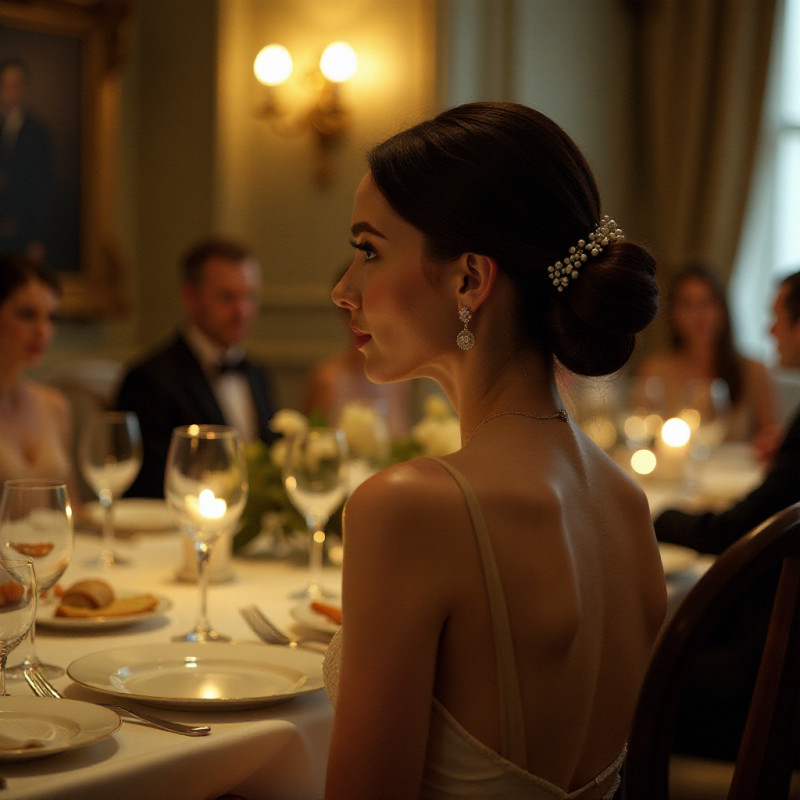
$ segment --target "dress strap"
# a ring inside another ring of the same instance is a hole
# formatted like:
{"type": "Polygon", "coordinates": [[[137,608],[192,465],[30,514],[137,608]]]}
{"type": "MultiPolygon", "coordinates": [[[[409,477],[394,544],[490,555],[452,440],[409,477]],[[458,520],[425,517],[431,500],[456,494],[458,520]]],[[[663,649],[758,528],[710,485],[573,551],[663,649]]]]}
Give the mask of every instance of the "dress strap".
{"type": "Polygon", "coordinates": [[[501,755],[523,769],[527,769],[527,748],[522,703],[514,655],[513,643],[505,598],[485,520],[473,489],[461,472],[443,459],[431,457],[451,474],[464,497],[480,552],[490,609],[495,646],[500,699],[501,727],[501,755]]]}

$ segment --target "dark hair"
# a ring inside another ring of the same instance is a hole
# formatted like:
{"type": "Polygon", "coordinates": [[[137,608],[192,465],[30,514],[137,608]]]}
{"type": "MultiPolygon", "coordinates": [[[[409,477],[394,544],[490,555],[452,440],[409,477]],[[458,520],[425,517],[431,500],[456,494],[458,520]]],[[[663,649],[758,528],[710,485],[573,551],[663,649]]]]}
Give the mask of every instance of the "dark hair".
{"type": "Polygon", "coordinates": [[[800,270],[783,278],[780,285],[787,288],[788,290],[783,300],[784,307],[793,323],[796,323],[800,318],[800,270]]]}
{"type": "Polygon", "coordinates": [[[220,237],[210,237],[195,244],[187,251],[182,260],[182,274],[184,282],[196,284],[200,281],[203,267],[212,257],[237,262],[245,261],[253,257],[252,252],[243,244],[233,240],[220,237]]]}
{"type": "Polygon", "coordinates": [[[31,281],[38,281],[52,289],[57,296],[61,296],[61,289],[58,278],[52,270],[42,264],[15,253],[0,253],[0,303],[4,302],[16,290],[31,281]]]}
{"type": "Polygon", "coordinates": [[[710,291],[722,314],[722,325],[715,342],[714,363],[715,377],[724,379],[728,385],[732,404],[736,405],[741,398],[744,388],[743,367],[742,358],[735,346],[729,309],[723,285],[714,272],[706,265],[698,262],[694,262],[689,264],[674,277],[669,287],[667,304],[668,312],[668,327],[673,349],[679,350],[685,345],[679,332],[676,327],[673,310],[676,297],[682,286],[688,281],[696,280],[705,284],[710,291]]]}
{"type": "Polygon", "coordinates": [[[580,278],[558,293],[548,273],[548,266],[566,257],[573,246],[593,232],[601,217],[599,194],[590,169],[579,149],[564,131],[543,114],[520,104],[487,102],[461,105],[400,133],[369,151],[368,160],[374,182],[395,212],[423,232],[427,257],[436,262],[454,259],[467,251],[492,257],[517,286],[517,314],[527,340],[552,353],[567,368],[583,375],[605,375],[622,367],[634,349],[635,334],[649,324],[658,309],[654,259],[643,248],[628,242],[613,242],[581,269],[580,278]]]}

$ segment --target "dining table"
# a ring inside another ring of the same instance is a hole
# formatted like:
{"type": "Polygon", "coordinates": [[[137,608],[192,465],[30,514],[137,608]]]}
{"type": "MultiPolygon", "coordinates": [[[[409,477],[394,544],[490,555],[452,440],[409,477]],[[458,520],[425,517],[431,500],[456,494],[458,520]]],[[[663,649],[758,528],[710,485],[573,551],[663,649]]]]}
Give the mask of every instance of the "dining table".
{"type": "MultiPolygon", "coordinates": [[[[323,689],[292,694],[278,703],[256,703],[254,707],[220,701],[198,707],[159,707],[123,698],[125,704],[176,721],[211,725],[210,735],[199,737],[182,736],[125,719],[114,733],[94,742],[24,761],[0,759],[0,773],[6,782],[0,800],[208,800],[230,793],[252,800],[311,800],[322,797],[333,714],[323,689]]],[[[50,615],[36,627],[36,649],[42,662],[66,668],[101,653],[127,648],[160,650],[193,626],[198,612],[200,588],[187,572],[188,538],[162,515],[163,525],[154,524],[160,508],[132,500],[128,516],[135,521],[136,509],[147,512],[147,530],[130,529],[117,538],[116,548],[126,564],[104,569],[90,565],[102,545],[94,527],[76,530],[74,552],[60,583],[65,588],[82,579],[103,578],[118,595],[148,592],[160,598],[157,610],[121,627],[58,624],[46,603],[40,603],[39,615],[50,615]]],[[[281,648],[258,641],[239,613],[240,607],[256,603],[272,621],[295,637],[304,634],[321,642],[323,647],[303,651],[319,671],[323,648],[331,633],[307,619],[307,603],[290,597],[308,581],[308,561],[302,545],[279,557],[269,552],[222,560],[208,591],[208,617],[215,628],[233,638],[231,643],[214,642],[192,646],[207,658],[232,659],[238,647],[281,648]]],[[[121,699],[78,683],[65,673],[52,681],[66,698],[92,703],[117,702],[121,699]]],[[[323,580],[334,592],[341,590],[341,568],[333,564],[325,564],[323,580]]],[[[11,696],[34,697],[22,677],[9,677],[6,688],[11,696]]]]}

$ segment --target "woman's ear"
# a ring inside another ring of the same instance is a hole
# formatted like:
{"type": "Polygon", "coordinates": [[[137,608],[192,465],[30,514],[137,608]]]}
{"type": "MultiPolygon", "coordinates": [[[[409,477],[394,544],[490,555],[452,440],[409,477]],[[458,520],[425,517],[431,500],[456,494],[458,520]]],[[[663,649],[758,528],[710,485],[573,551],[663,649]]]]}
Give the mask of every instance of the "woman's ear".
{"type": "Polygon", "coordinates": [[[498,268],[496,260],[492,257],[469,253],[464,253],[459,261],[457,277],[458,281],[457,290],[457,296],[459,307],[466,306],[474,313],[490,295],[497,275],[498,268]]]}

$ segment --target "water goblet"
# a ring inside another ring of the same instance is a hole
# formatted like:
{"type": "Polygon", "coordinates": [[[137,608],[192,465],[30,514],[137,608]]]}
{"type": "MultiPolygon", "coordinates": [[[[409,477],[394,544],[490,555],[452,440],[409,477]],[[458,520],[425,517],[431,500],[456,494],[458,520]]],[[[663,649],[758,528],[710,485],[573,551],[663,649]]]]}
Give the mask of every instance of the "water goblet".
{"type": "Polygon", "coordinates": [[[230,641],[229,637],[215,630],[209,622],[207,612],[208,562],[214,547],[221,536],[228,531],[232,531],[244,508],[248,492],[247,475],[241,439],[232,427],[213,425],[190,425],[174,429],[172,436],[165,471],[165,497],[194,546],[198,562],[198,580],[200,591],[200,608],[195,626],[186,634],[174,637],[176,641],[206,642],[213,641],[230,641]]]}
{"type": "Polygon", "coordinates": [[[5,686],[7,657],[24,639],[33,625],[37,603],[36,582],[32,559],[18,559],[0,560],[0,697],[7,694],[5,686]]]}
{"type": "Polygon", "coordinates": [[[132,412],[103,411],[92,415],[81,438],[79,446],[79,459],[81,471],[86,481],[96,494],[103,509],[102,535],[103,539],[102,549],[95,563],[104,568],[126,563],[114,550],[115,531],[114,526],[114,508],[116,500],[129,488],[141,468],[143,456],[141,434],[137,416],[132,412]]]}
{"type": "Polygon", "coordinates": [[[332,597],[336,594],[323,588],[321,579],[325,538],[325,527],[331,515],[344,500],[348,487],[346,462],[347,458],[347,444],[344,431],[333,428],[310,428],[291,437],[283,466],[283,480],[289,499],[305,520],[311,535],[309,562],[309,581],[305,588],[292,596],[297,599],[310,599],[327,596],[332,597]]]}
{"type": "MultiPolygon", "coordinates": [[[[5,483],[0,504],[0,557],[3,561],[29,557],[32,561],[38,590],[44,592],[51,588],[65,572],[71,558],[74,538],[72,514],[67,488],[63,483],[34,480],[12,480],[5,483]]],[[[24,669],[35,667],[49,677],[57,677],[64,674],[64,670],[56,665],[42,664],[35,650],[35,624],[31,627],[29,648],[22,664],[9,669],[9,673],[20,674],[24,669]]]]}

